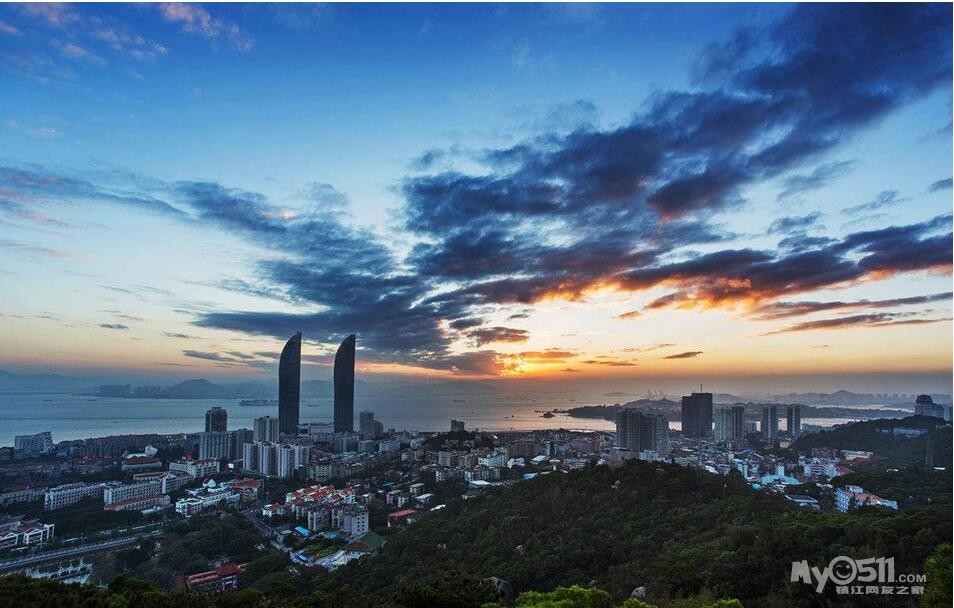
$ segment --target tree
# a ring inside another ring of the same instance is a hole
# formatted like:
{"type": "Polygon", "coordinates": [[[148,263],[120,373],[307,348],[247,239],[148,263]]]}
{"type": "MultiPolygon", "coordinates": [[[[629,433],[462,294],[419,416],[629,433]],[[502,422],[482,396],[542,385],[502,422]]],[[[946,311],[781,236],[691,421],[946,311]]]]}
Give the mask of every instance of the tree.
{"type": "Polygon", "coordinates": [[[444,572],[407,583],[400,588],[394,597],[396,603],[404,608],[478,608],[483,604],[497,598],[497,592],[491,584],[462,572],[444,572]]]}
{"type": "Polygon", "coordinates": [[[577,585],[569,587],[559,587],[550,592],[536,592],[532,591],[522,593],[517,597],[516,606],[520,608],[613,608],[615,604],[611,595],[603,590],[592,588],[584,588],[577,585]]]}
{"type": "Polygon", "coordinates": [[[926,608],[947,608],[952,606],[952,545],[944,544],[937,547],[925,563],[926,583],[925,592],[922,598],[921,607],[926,608]]]}

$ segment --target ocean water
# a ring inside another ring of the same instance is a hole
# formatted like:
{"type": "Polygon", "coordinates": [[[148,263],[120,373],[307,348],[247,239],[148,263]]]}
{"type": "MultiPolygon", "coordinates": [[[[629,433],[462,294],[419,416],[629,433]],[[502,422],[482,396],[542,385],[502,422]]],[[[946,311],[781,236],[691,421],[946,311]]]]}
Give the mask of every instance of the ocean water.
{"type": "MultiPolygon", "coordinates": [[[[54,441],[113,435],[141,433],[178,433],[203,431],[205,411],[215,405],[228,410],[228,429],[251,428],[253,419],[265,415],[277,416],[277,406],[240,406],[237,399],[150,399],[97,397],[63,394],[0,394],[0,446],[13,444],[15,435],[52,431],[54,441]]],[[[468,428],[500,431],[557,428],[611,430],[615,428],[613,422],[560,416],[542,418],[543,411],[580,405],[571,395],[543,394],[511,396],[486,396],[422,400],[414,397],[355,398],[355,424],[362,409],[373,410],[386,429],[421,431],[449,430],[451,419],[464,420],[468,428]]],[[[300,422],[332,422],[332,398],[302,399],[300,422]]]]}
{"type": "MultiPolygon", "coordinates": [[[[228,410],[228,429],[251,428],[253,419],[265,415],[277,416],[277,406],[240,406],[238,399],[151,399],[98,397],[64,394],[0,394],[0,446],[13,445],[15,436],[51,430],[54,441],[136,433],[182,433],[203,431],[205,411],[215,405],[228,410]]],[[[577,393],[526,393],[518,395],[485,395],[462,398],[375,397],[355,398],[355,424],[360,410],[371,409],[387,430],[436,431],[449,430],[451,418],[464,421],[468,428],[492,431],[548,429],[601,430],[616,430],[613,422],[595,419],[573,418],[562,415],[544,419],[541,413],[555,408],[564,409],[586,404],[577,393]]],[[[332,398],[304,398],[300,412],[300,422],[332,422],[332,398]]],[[[846,418],[803,418],[803,424],[830,426],[853,421],[846,418]]],[[[680,431],[681,423],[677,420],[670,422],[670,428],[680,431]]],[[[780,420],[780,430],[785,428],[783,416],[780,420]]]]}

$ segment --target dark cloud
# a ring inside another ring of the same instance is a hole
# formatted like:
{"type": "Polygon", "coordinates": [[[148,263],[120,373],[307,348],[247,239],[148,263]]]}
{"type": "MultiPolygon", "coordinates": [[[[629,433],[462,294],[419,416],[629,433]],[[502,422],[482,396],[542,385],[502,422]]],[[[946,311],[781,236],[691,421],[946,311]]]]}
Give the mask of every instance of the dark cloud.
{"type": "Polygon", "coordinates": [[[954,296],[951,291],[929,295],[875,300],[839,301],[820,302],[814,301],[790,302],[777,302],[764,304],[755,310],[756,318],[766,320],[799,316],[825,311],[836,310],[865,309],[892,308],[899,306],[917,305],[935,302],[950,302],[954,296]]]}
{"type": "Polygon", "coordinates": [[[787,294],[808,292],[855,282],[867,278],[883,278],[903,272],[950,269],[952,253],[951,215],[945,215],[917,224],[849,234],[842,239],[817,248],[787,252],[777,255],[765,251],[743,250],[723,251],[700,256],[690,260],[629,272],[617,279],[626,289],[641,290],[662,285],[676,287],[675,291],[650,303],[648,308],[694,305],[706,306],[733,303],[770,301],[787,294]]]}
{"type": "Polygon", "coordinates": [[[262,298],[287,302],[292,300],[283,288],[270,285],[253,284],[242,279],[234,278],[219,280],[217,286],[225,290],[241,294],[262,298]]]}
{"type": "Polygon", "coordinates": [[[130,326],[126,325],[117,323],[100,323],[98,326],[105,329],[116,330],[128,330],[130,326]]]}
{"type": "Polygon", "coordinates": [[[182,354],[188,357],[211,361],[232,363],[236,362],[235,358],[226,356],[220,353],[210,352],[205,352],[193,350],[183,350],[182,354]]]}
{"type": "Polygon", "coordinates": [[[447,157],[447,151],[440,149],[432,149],[424,152],[410,163],[410,167],[412,170],[423,171],[427,171],[432,169],[441,161],[447,157]]]}
{"type": "Polygon", "coordinates": [[[851,161],[840,161],[819,165],[807,174],[794,174],[785,178],[783,182],[783,188],[777,198],[783,200],[794,197],[809,191],[820,189],[838,177],[848,172],[855,163],[851,161]]]}
{"type": "Polygon", "coordinates": [[[519,357],[524,359],[547,360],[559,360],[574,357],[576,353],[570,351],[555,349],[549,349],[544,351],[527,351],[519,353],[519,357]]]}
{"type": "Polygon", "coordinates": [[[457,319],[449,323],[449,325],[452,329],[461,330],[469,329],[480,326],[484,323],[483,319],[475,317],[465,318],[457,319]]]}
{"type": "Polygon", "coordinates": [[[834,244],[837,240],[829,237],[809,236],[803,232],[794,232],[791,236],[781,239],[778,244],[779,251],[786,251],[791,252],[822,248],[826,246],[834,244]]]}
{"type": "Polygon", "coordinates": [[[786,333],[821,330],[833,330],[858,327],[883,327],[930,324],[952,320],[948,318],[911,318],[911,313],[897,313],[883,312],[848,316],[802,322],[774,331],[761,334],[766,336],[786,333]]]}
{"type": "Polygon", "coordinates": [[[170,338],[179,339],[197,339],[195,336],[191,336],[187,334],[174,332],[163,332],[163,335],[170,338]]]}
{"type": "Polygon", "coordinates": [[[675,344],[669,343],[658,343],[642,347],[630,347],[622,349],[624,353],[625,352],[648,352],[658,350],[675,346],[675,344]]]}
{"type": "MultiPolygon", "coordinates": [[[[711,275],[740,275],[716,279],[714,287],[700,290],[725,301],[735,294],[762,297],[815,289],[859,278],[863,274],[850,253],[833,241],[801,234],[785,239],[782,254],[747,250],[714,252],[686,262],[667,261],[684,247],[720,241],[719,228],[710,224],[712,211],[740,204],[742,187],[795,170],[844,142],[896,108],[950,82],[946,59],[950,56],[950,7],[840,5],[800,6],[765,31],[748,30],[711,54],[699,71],[701,88],[691,92],[658,92],[632,122],[607,131],[584,127],[567,134],[544,134],[511,147],[486,151],[482,158],[490,171],[473,175],[452,171],[410,177],[401,184],[406,228],[427,238],[408,259],[421,275],[465,283],[440,299],[463,307],[500,303],[530,303],[548,298],[581,299],[588,290],[605,285],[637,290],[650,286],[705,281],[711,275]],[[765,283],[765,290],[745,289],[745,283],[765,283]],[[859,69],[857,57],[867,58],[859,69]]],[[[850,160],[817,165],[810,173],[791,175],[785,185],[789,196],[821,185],[851,168],[850,160]]],[[[669,297],[672,302],[686,300],[678,293],[669,297]]]]}
{"type": "MultiPolygon", "coordinates": [[[[349,227],[340,213],[330,211],[326,200],[335,194],[322,187],[321,197],[325,199],[313,213],[289,216],[270,204],[260,195],[205,182],[188,182],[177,185],[178,194],[203,220],[247,237],[285,255],[282,259],[264,260],[257,269],[266,285],[275,286],[274,293],[284,293],[290,301],[323,307],[323,311],[306,313],[236,312],[208,312],[200,314],[195,323],[202,326],[271,336],[280,339],[302,330],[308,339],[321,344],[337,344],[348,332],[359,335],[360,358],[365,361],[411,363],[428,367],[455,367],[460,362],[446,360],[450,338],[441,328],[440,320],[466,317],[463,307],[453,303],[423,302],[431,287],[427,281],[401,271],[391,252],[373,233],[349,227]]],[[[231,286],[247,291],[245,284],[231,286]]]]}
{"type": "Polygon", "coordinates": [[[663,357],[663,359],[683,359],[694,358],[704,353],[701,351],[687,351],[681,353],[670,355],[663,357]]]}
{"type": "Polygon", "coordinates": [[[935,192],[944,190],[948,190],[952,188],[952,178],[948,177],[950,178],[941,179],[934,182],[928,187],[928,192],[935,192]]]}
{"type": "Polygon", "coordinates": [[[491,343],[515,343],[524,342],[529,339],[529,333],[527,330],[497,326],[492,327],[484,327],[470,331],[466,334],[479,346],[491,343]]]}
{"type": "Polygon", "coordinates": [[[222,283],[223,287],[257,296],[272,296],[295,305],[291,313],[182,307],[195,317],[195,325],[284,339],[301,329],[313,345],[335,345],[348,333],[357,333],[360,359],[479,374],[499,373],[509,362],[491,349],[457,355],[455,343],[461,336],[478,344],[527,341],[527,330],[482,325],[501,305],[534,303],[549,298],[580,300],[592,289],[613,288],[624,291],[669,290],[648,307],[771,303],[780,297],[890,276],[894,273],[950,269],[951,252],[950,216],[912,225],[850,234],[844,238],[807,236],[811,216],[786,219],[774,228],[785,237],[776,251],[718,247],[735,236],[716,222],[716,212],[744,205],[744,188],[780,177],[787,197],[822,185],[850,167],[844,162],[826,162],[822,157],[901,106],[939,88],[950,89],[951,6],[938,4],[872,5],[799,5],[768,28],[742,30],[729,41],[707,49],[691,91],[659,91],[627,122],[605,130],[583,120],[570,129],[552,127],[515,145],[477,152],[478,171],[468,172],[454,166],[455,150],[426,152],[396,189],[403,199],[400,219],[415,244],[406,259],[398,259],[387,241],[370,231],[354,227],[343,211],[347,198],[327,184],[314,184],[299,197],[306,204],[291,211],[271,203],[261,194],[206,181],[148,184],[131,176],[71,176],[35,168],[0,167],[0,183],[10,183],[18,205],[57,200],[107,202],[148,209],[234,234],[270,252],[256,267],[254,280],[222,283]]]}
{"type": "Polygon", "coordinates": [[[885,190],[877,194],[871,201],[844,209],[844,212],[850,215],[866,212],[874,211],[886,207],[893,206],[908,199],[902,198],[897,190],[885,190]]]}
{"type": "Polygon", "coordinates": [[[641,317],[643,313],[637,310],[633,310],[619,314],[614,318],[621,320],[629,320],[641,317]]]}
{"type": "Polygon", "coordinates": [[[129,206],[176,217],[185,217],[184,212],[161,199],[144,192],[140,189],[132,189],[125,185],[112,186],[105,184],[95,184],[86,178],[31,165],[14,167],[0,165],[0,183],[5,188],[4,205],[0,205],[0,209],[15,212],[32,209],[60,201],[68,201],[74,203],[83,203],[92,201],[111,203],[129,206]]]}
{"type": "Polygon", "coordinates": [[[439,367],[454,372],[464,374],[489,375],[496,375],[510,368],[508,364],[504,363],[495,351],[484,350],[445,356],[439,361],[439,367]]]}
{"type": "Polygon", "coordinates": [[[768,230],[768,234],[780,234],[803,233],[808,229],[816,226],[822,215],[820,212],[814,212],[804,216],[782,217],[773,221],[768,230]]]}
{"type": "Polygon", "coordinates": [[[628,367],[637,366],[637,363],[631,361],[613,360],[604,360],[593,359],[582,362],[591,365],[599,365],[617,367],[628,367]]]}

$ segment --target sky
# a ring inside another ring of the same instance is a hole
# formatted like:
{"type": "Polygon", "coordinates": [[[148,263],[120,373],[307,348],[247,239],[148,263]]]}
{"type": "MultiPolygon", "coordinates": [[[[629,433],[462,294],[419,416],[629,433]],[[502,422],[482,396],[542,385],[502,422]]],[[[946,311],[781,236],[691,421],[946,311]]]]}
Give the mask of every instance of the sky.
{"type": "Polygon", "coordinates": [[[165,378],[271,378],[284,340],[302,330],[305,378],[327,378],[336,344],[356,333],[359,371],[366,374],[609,382],[621,379],[781,378],[779,385],[810,390],[820,378],[902,378],[949,390],[952,364],[951,5],[674,5],[6,4],[0,6],[0,369],[17,373],[49,372],[165,378]]]}

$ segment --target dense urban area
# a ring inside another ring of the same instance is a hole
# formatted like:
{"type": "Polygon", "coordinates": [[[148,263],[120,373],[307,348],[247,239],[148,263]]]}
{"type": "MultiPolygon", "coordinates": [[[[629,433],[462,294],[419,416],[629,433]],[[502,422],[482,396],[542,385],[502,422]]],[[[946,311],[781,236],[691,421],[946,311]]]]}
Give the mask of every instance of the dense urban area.
{"type": "MultiPolygon", "coordinates": [[[[173,592],[258,605],[264,596],[277,605],[296,596],[339,605],[478,606],[487,602],[551,605],[701,606],[729,600],[754,605],[784,604],[795,592],[784,569],[794,557],[829,557],[872,545],[913,572],[945,563],[949,599],[951,478],[951,406],[918,395],[911,416],[854,422],[827,429],[803,429],[801,404],[714,404],[712,393],[691,393],[679,403],[680,431],[670,430],[663,401],[643,400],[614,409],[616,432],[571,431],[484,432],[452,419],[443,433],[388,430],[372,411],[360,411],[354,425],[354,337],[345,340],[336,357],[334,423],[298,423],[300,335],[287,344],[279,370],[279,417],[257,417],[252,429],[229,429],[227,409],[210,407],[202,431],[170,435],[140,434],[55,442],[49,431],[21,437],[0,452],[2,518],[0,525],[0,574],[20,574],[3,582],[12,594],[38,592],[52,581],[88,583],[69,592],[140,599],[143,593],[173,592]],[[834,538],[840,541],[784,554],[794,545],[834,538]],[[757,570],[726,563],[728,551],[757,570]]],[[[908,597],[934,598],[929,578],[897,589],[908,597]]],[[[852,593],[844,585],[829,593],[852,593]]]]}

